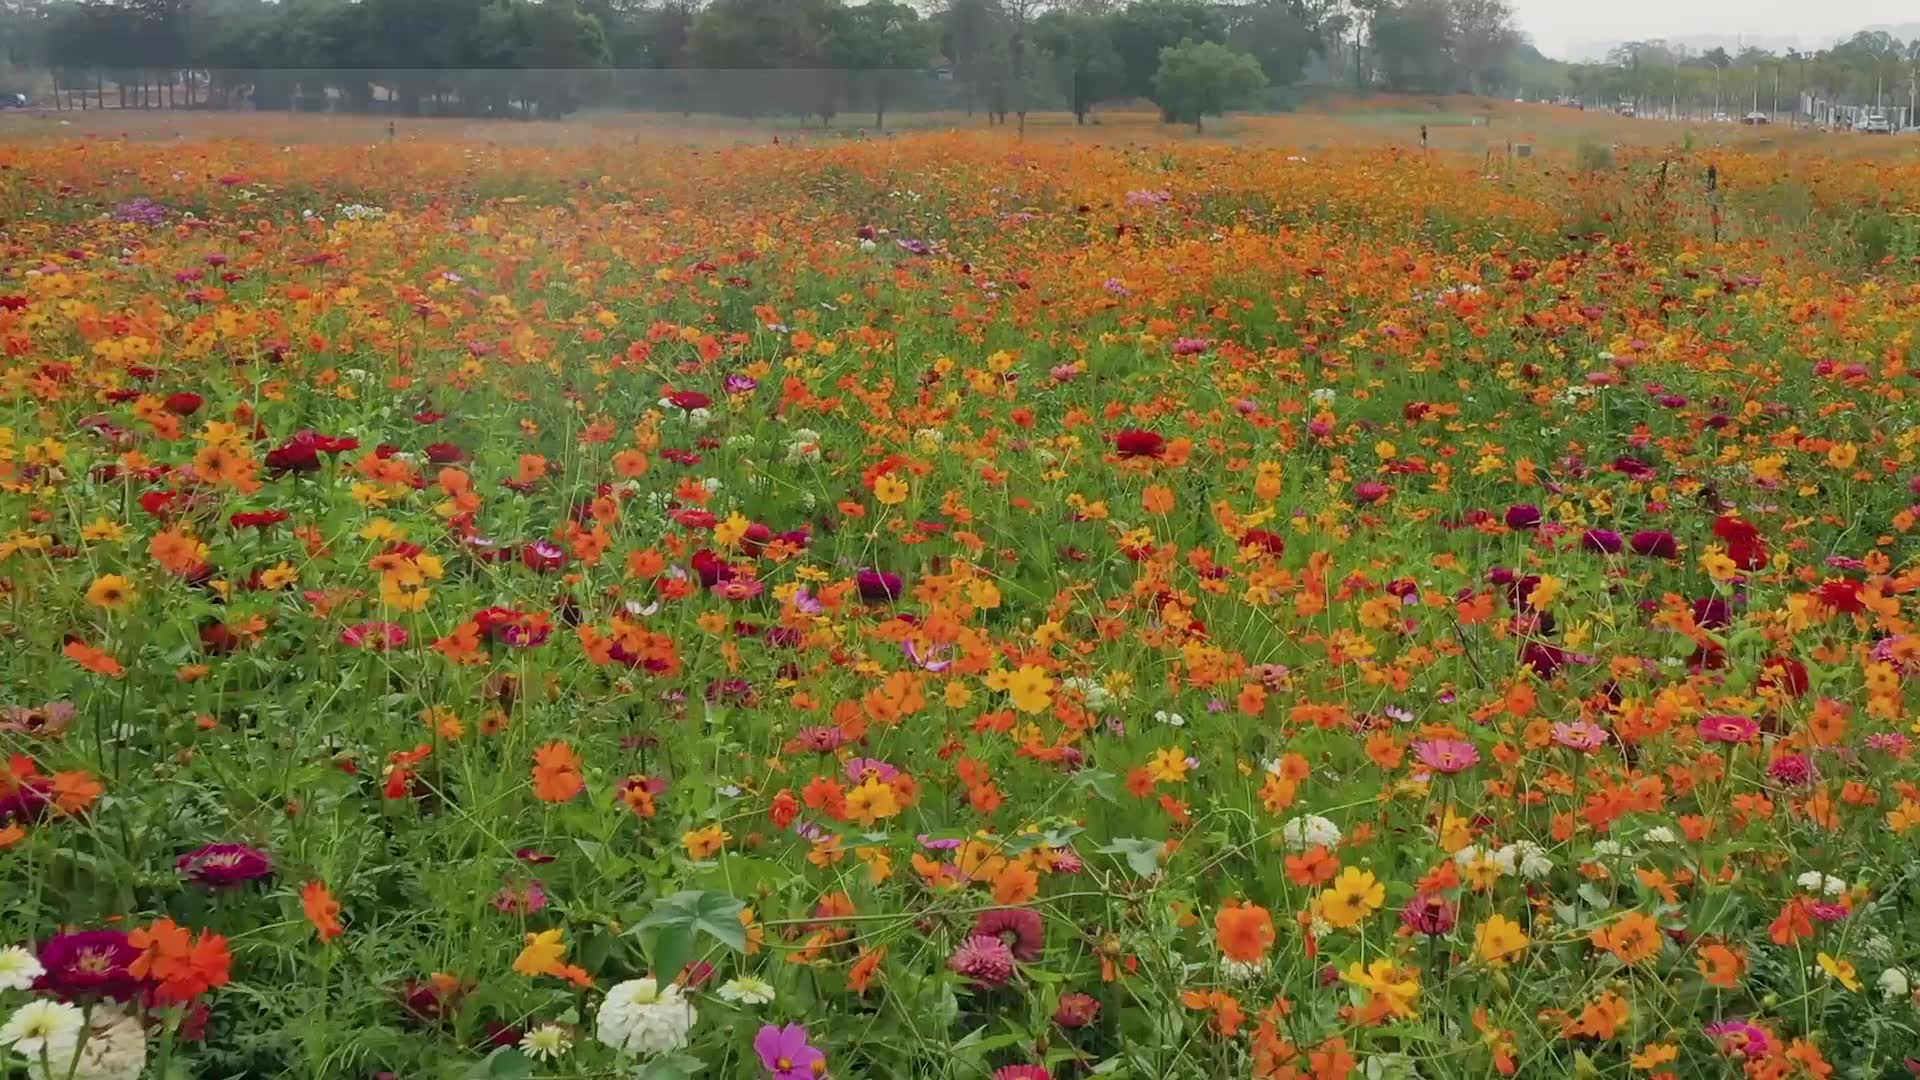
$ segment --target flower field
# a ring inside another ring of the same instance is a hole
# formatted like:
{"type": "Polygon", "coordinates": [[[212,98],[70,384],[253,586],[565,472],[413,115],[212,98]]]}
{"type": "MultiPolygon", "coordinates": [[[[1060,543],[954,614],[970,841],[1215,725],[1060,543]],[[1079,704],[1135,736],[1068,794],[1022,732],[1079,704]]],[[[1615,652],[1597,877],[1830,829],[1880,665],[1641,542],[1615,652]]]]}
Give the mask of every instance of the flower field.
{"type": "Polygon", "coordinates": [[[1755,146],[1720,154],[1630,152],[1604,171],[1441,154],[950,134],[698,150],[651,138],[556,147],[51,139],[0,144],[0,755],[0,1055],[29,1077],[892,1077],[993,1078],[1899,1077],[1920,1072],[1920,730],[1907,677],[1920,668],[1920,413],[1920,161],[1755,146]],[[1718,244],[1698,177],[1712,160],[1725,196],[1718,244]]]}

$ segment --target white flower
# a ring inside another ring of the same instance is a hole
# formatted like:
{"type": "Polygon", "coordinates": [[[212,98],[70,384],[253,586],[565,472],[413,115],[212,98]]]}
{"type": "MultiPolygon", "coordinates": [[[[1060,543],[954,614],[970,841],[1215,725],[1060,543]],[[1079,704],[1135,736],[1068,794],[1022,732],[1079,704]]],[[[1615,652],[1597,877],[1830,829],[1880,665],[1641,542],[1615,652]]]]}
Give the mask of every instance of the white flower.
{"type": "Polygon", "coordinates": [[[1796,877],[1796,883],[1804,890],[1816,893],[1823,893],[1829,896],[1839,896],[1847,891],[1847,883],[1842,879],[1816,871],[1808,871],[1796,877]]]}
{"type": "Polygon", "coordinates": [[[1323,406],[1329,405],[1337,399],[1337,390],[1323,387],[1314,389],[1310,394],[1310,398],[1315,404],[1323,406]]]}
{"type": "Polygon", "coordinates": [[[690,1029],[697,1018],[696,1010],[684,997],[678,985],[659,986],[654,978],[640,978],[619,983],[610,989],[597,1014],[596,1038],[615,1050],[645,1055],[657,1055],[675,1051],[687,1046],[690,1029]]]}
{"type": "Polygon", "coordinates": [[[718,477],[708,477],[701,481],[702,487],[709,493],[717,493],[723,487],[723,483],[718,477]]]}
{"type": "Polygon", "coordinates": [[[932,428],[924,428],[914,431],[913,440],[917,446],[927,451],[939,449],[944,443],[945,435],[941,430],[932,428]]]}
{"type": "Polygon", "coordinates": [[[809,428],[799,428],[789,433],[786,446],[786,463],[792,464],[819,461],[821,456],[820,446],[821,436],[817,431],[809,428]]]}
{"type": "Polygon", "coordinates": [[[146,1069],[147,1051],[145,1031],[138,1018],[113,1005],[95,1006],[88,1020],[88,1035],[75,1057],[70,1043],[64,1055],[58,1052],[49,1053],[50,1072],[33,1063],[27,1071],[31,1080],[138,1080],[146,1069]]]}
{"type": "Polygon", "coordinates": [[[1078,692],[1082,695],[1088,708],[1096,712],[1102,711],[1113,703],[1113,694],[1105,687],[1094,679],[1081,677],[1070,677],[1062,680],[1064,688],[1078,692]]]}
{"type": "Polygon", "coordinates": [[[1501,877],[1515,873],[1516,852],[1510,847],[1505,849],[1495,850],[1477,845],[1469,845],[1455,852],[1454,857],[1456,864],[1463,870],[1485,867],[1492,867],[1501,877]]]}
{"type": "Polygon", "coordinates": [[[21,1007],[0,1028],[0,1046],[11,1046],[14,1052],[29,1059],[39,1058],[43,1050],[55,1061],[69,1061],[85,1021],[80,1009],[68,1003],[39,998],[21,1007]]]}
{"type": "Polygon", "coordinates": [[[1885,934],[1876,932],[1862,942],[1859,948],[1861,955],[1873,960],[1884,961],[1892,959],[1894,955],[1894,944],[1885,934]]]}
{"type": "Polygon", "coordinates": [[[876,241],[869,239],[864,239],[859,242],[859,249],[863,252],[871,253],[878,249],[878,245],[876,241]]]}
{"type": "Polygon", "coordinates": [[[1309,814],[1292,818],[1282,826],[1281,836],[1290,848],[1301,850],[1317,846],[1331,848],[1339,844],[1341,837],[1341,832],[1337,825],[1323,816],[1309,814]]]}
{"type": "Polygon", "coordinates": [[[1185,726],[1186,720],[1182,715],[1161,710],[1154,713],[1153,718],[1157,723],[1178,728],[1185,726]]]}
{"type": "Polygon", "coordinates": [[[729,980],[717,989],[717,993],[720,998],[731,1003],[753,1005],[762,1005],[770,1003],[775,1000],[775,990],[772,984],[763,979],[753,976],[741,976],[729,980]]]}
{"type": "Polygon", "coordinates": [[[545,1024],[528,1032],[519,1042],[519,1048],[530,1057],[539,1060],[554,1060],[570,1052],[572,1044],[571,1034],[567,1029],[555,1024],[545,1024]]]}
{"type": "Polygon", "coordinates": [[[1678,842],[1678,838],[1671,828],[1664,826],[1656,826],[1648,829],[1643,833],[1643,839],[1650,843],[1670,844],[1678,842]]]}
{"type": "Polygon", "coordinates": [[[1592,849],[1595,857],[1602,858],[1629,855],[1626,848],[1616,841],[1603,839],[1595,842],[1592,849]]]}
{"type": "Polygon", "coordinates": [[[1521,840],[1514,843],[1502,850],[1503,858],[1510,851],[1513,855],[1513,862],[1520,876],[1529,881],[1540,879],[1548,875],[1553,869],[1553,863],[1541,846],[1531,841],[1521,840]]]}
{"type": "Polygon", "coordinates": [[[44,973],[44,968],[33,954],[24,948],[15,946],[0,949],[0,990],[28,990],[37,978],[44,973]]]}
{"type": "Polygon", "coordinates": [[[1222,970],[1229,982],[1250,983],[1262,976],[1266,970],[1266,963],[1262,961],[1245,962],[1228,959],[1223,961],[1222,970]]]}
{"type": "Polygon", "coordinates": [[[1883,971],[1875,982],[1885,999],[1891,1001],[1905,997],[1912,992],[1912,980],[1904,969],[1890,967],[1883,971]]]}

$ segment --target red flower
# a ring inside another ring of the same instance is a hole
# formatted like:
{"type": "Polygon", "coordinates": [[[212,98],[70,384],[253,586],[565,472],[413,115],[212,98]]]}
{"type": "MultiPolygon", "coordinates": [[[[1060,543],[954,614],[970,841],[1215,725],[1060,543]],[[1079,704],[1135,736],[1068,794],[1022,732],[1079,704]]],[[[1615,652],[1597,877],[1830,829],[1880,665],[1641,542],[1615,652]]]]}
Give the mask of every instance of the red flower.
{"type": "Polygon", "coordinates": [[[200,394],[189,392],[179,392],[169,395],[165,400],[165,407],[168,411],[180,416],[190,416],[199,410],[204,404],[204,399],[200,394]]]}
{"type": "Polygon", "coordinates": [[[667,395],[667,401],[679,408],[690,411],[694,409],[705,408],[710,405],[711,399],[702,392],[688,390],[681,390],[667,395]]]}
{"type": "Polygon", "coordinates": [[[1114,444],[1120,456],[1126,458],[1146,457],[1159,458],[1164,455],[1166,447],[1166,439],[1158,433],[1137,429],[1129,429],[1114,435],[1114,444]]]}
{"type": "Polygon", "coordinates": [[[1742,519],[1728,515],[1721,515],[1714,521],[1713,534],[1727,544],[1729,557],[1740,569],[1752,571],[1762,569],[1769,560],[1769,551],[1757,528],[1742,519]]]}
{"type": "Polygon", "coordinates": [[[287,520],[290,515],[286,510],[276,510],[237,512],[230,516],[230,525],[235,528],[251,528],[263,529],[287,520]]]}

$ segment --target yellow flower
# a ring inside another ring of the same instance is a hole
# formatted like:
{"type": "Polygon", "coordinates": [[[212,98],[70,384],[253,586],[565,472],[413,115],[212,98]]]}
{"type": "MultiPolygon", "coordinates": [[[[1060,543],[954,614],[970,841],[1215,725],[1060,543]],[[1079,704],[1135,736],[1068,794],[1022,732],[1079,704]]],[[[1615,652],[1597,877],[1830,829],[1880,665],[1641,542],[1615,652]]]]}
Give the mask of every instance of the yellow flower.
{"type": "Polygon", "coordinates": [[[1183,782],[1188,768],[1187,754],[1182,747],[1176,746],[1157,750],[1147,766],[1150,776],[1158,783],[1176,783],[1183,782]]]}
{"type": "Polygon", "coordinates": [[[745,536],[751,525],[750,521],[736,511],[714,526],[713,535],[716,545],[722,548],[732,548],[745,536]]]}
{"type": "Polygon", "coordinates": [[[1715,548],[1709,548],[1700,556],[1700,566],[1714,580],[1718,582],[1729,581],[1740,573],[1737,565],[1725,552],[1715,548]]]}
{"type": "Polygon", "coordinates": [[[82,539],[91,542],[120,542],[126,538],[128,531],[125,526],[101,516],[96,518],[90,523],[83,527],[81,533],[82,539]]]}
{"type": "Polygon", "coordinates": [[[131,605],[138,597],[138,593],[132,582],[122,575],[109,574],[97,578],[87,591],[87,600],[94,606],[111,610],[121,610],[131,605]]]}
{"type": "Polygon", "coordinates": [[[1858,459],[1858,447],[1849,442],[1837,444],[1828,450],[1827,461],[1830,466],[1837,470],[1851,469],[1858,459]]]}
{"type": "Polygon", "coordinates": [[[1025,713],[1039,713],[1050,707],[1054,682],[1044,669],[1036,665],[1023,665],[1008,678],[1006,687],[1016,708],[1025,713]]]}
{"type": "Polygon", "coordinates": [[[1539,610],[1544,610],[1550,607],[1563,591],[1563,581],[1552,575],[1543,575],[1528,596],[1527,601],[1530,606],[1539,610]]]}
{"type": "Polygon", "coordinates": [[[289,563],[282,561],[261,573],[260,583],[263,588],[277,591],[288,587],[298,582],[298,571],[289,563]]]}
{"type": "Polygon", "coordinates": [[[845,799],[848,816],[859,821],[864,826],[872,826],[877,819],[889,818],[898,814],[900,810],[895,788],[870,776],[864,783],[847,793],[845,799]]]}
{"type": "Polygon", "coordinates": [[[873,491],[876,501],[886,505],[896,505],[905,501],[909,493],[909,487],[907,483],[890,472],[875,478],[873,485],[873,491]]]}
{"type": "Polygon", "coordinates": [[[1393,1015],[1405,1018],[1413,1017],[1416,1011],[1414,1007],[1420,993],[1419,972],[1413,969],[1399,970],[1392,960],[1382,958],[1364,966],[1358,961],[1353,962],[1340,976],[1344,981],[1367,990],[1384,999],[1393,1015]]]}
{"type": "Polygon", "coordinates": [[[1525,952],[1530,944],[1530,939],[1520,925],[1497,913],[1478,926],[1475,932],[1475,948],[1480,957],[1496,967],[1505,967],[1510,960],[1525,952]]]}
{"type": "Polygon", "coordinates": [[[1384,905],[1386,887],[1370,872],[1349,866],[1343,870],[1330,887],[1317,897],[1321,918],[1338,929],[1353,929],[1384,905]]]}
{"type": "Polygon", "coordinates": [[[720,852],[731,835],[716,824],[687,832],[682,837],[682,842],[690,858],[697,860],[709,859],[720,852]]]}
{"type": "Polygon", "coordinates": [[[1818,952],[1816,959],[1819,967],[1830,977],[1839,982],[1850,991],[1858,992],[1863,987],[1856,975],[1855,967],[1849,962],[1837,959],[1825,952],[1818,952]]]}

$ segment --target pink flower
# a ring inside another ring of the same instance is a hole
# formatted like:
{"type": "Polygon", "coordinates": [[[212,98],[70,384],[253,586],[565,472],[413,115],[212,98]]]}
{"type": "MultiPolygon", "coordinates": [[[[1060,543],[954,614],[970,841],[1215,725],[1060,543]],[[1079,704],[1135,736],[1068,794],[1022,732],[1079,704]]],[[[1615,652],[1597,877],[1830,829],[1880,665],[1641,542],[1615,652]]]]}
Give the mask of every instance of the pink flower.
{"type": "Polygon", "coordinates": [[[1014,969],[1014,957],[1008,945],[998,937],[976,935],[971,937],[952,954],[947,967],[973,981],[978,987],[991,988],[1002,985],[1012,976],[1014,969]]]}
{"type": "Polygon", "coordinates": [[[522,882],[510,882],[499,891],[492,900],[492,907],[505,914],[525,916],[542,910],[548,905],[548,897],[541,883],[533,878],[522,882]]]}
{"type": "Polygon", "coordinates": [[[1050,1072],[1043,1066],[1027,1064],[1003,1066],[993,1073],[993,1080],[1052,1080],[1050,1072]]]}
{"type": "Polygon", "coordinates": [[[1729,1056],[1752,1060],[1758,1060],[1766,1057],[1770,1049],[1770,1039],[1766,1031],[1744,1021],[1724,1021],[1705,1027],[1704,1034],[1729,1056]]]}
{"type": "Polygon", "coordinates": [[[1044,925],[1041,916],[1031,909],[1014,907],[983,911],[977,918],[972,932],[975,937],[983,936],[994,937],[1007,943],[1015,958],[1021,961],[1032,962],[1040,957],[1044,943],[1044,925]]]}
{"type": "Polygon", "coordinates": [[[410,634],[402,627],[394,623],[377,621],[360,623],[342,630],[340,641],[347,646],[377,652],[403,647],[409,642],[410,634]]]}
{"type": "Polygon", "coordinates": [[[1779,782],[1796,786],[1808,783],[1816,777],[1817,773],[1810,759],[1804,754],[1786,754],[1774,759],[1768,770],[1769,776],[1779,782]]]}
{"type": "Polygon", "coordinates": [[[1556,744],[1584,752],[1598,748],[1606,742],[1609,734],[1604,727],[1584,719],[1571,722],[1555,722],[1552,727],[1552,739],[1556,744]]]}
{"type": "Polygon", "coordinates": [[[1432,771],[1450,775],[1463,771],[1479,762],[1479,754],[1471,742],[1454,739],[1422,740],[1413,744],[1415,754],[1422,764],[1432,771]]]}
{"type": "Polygon", "coordinates": [[[1702,718],[1697,725],[1697,729],[1703,740],[1710,742],[1741,744],[1751,741],[1759,735],[1759,726],[1753,719],[1744,716],[1726,715],[1715,715],[1702,718]]]}

